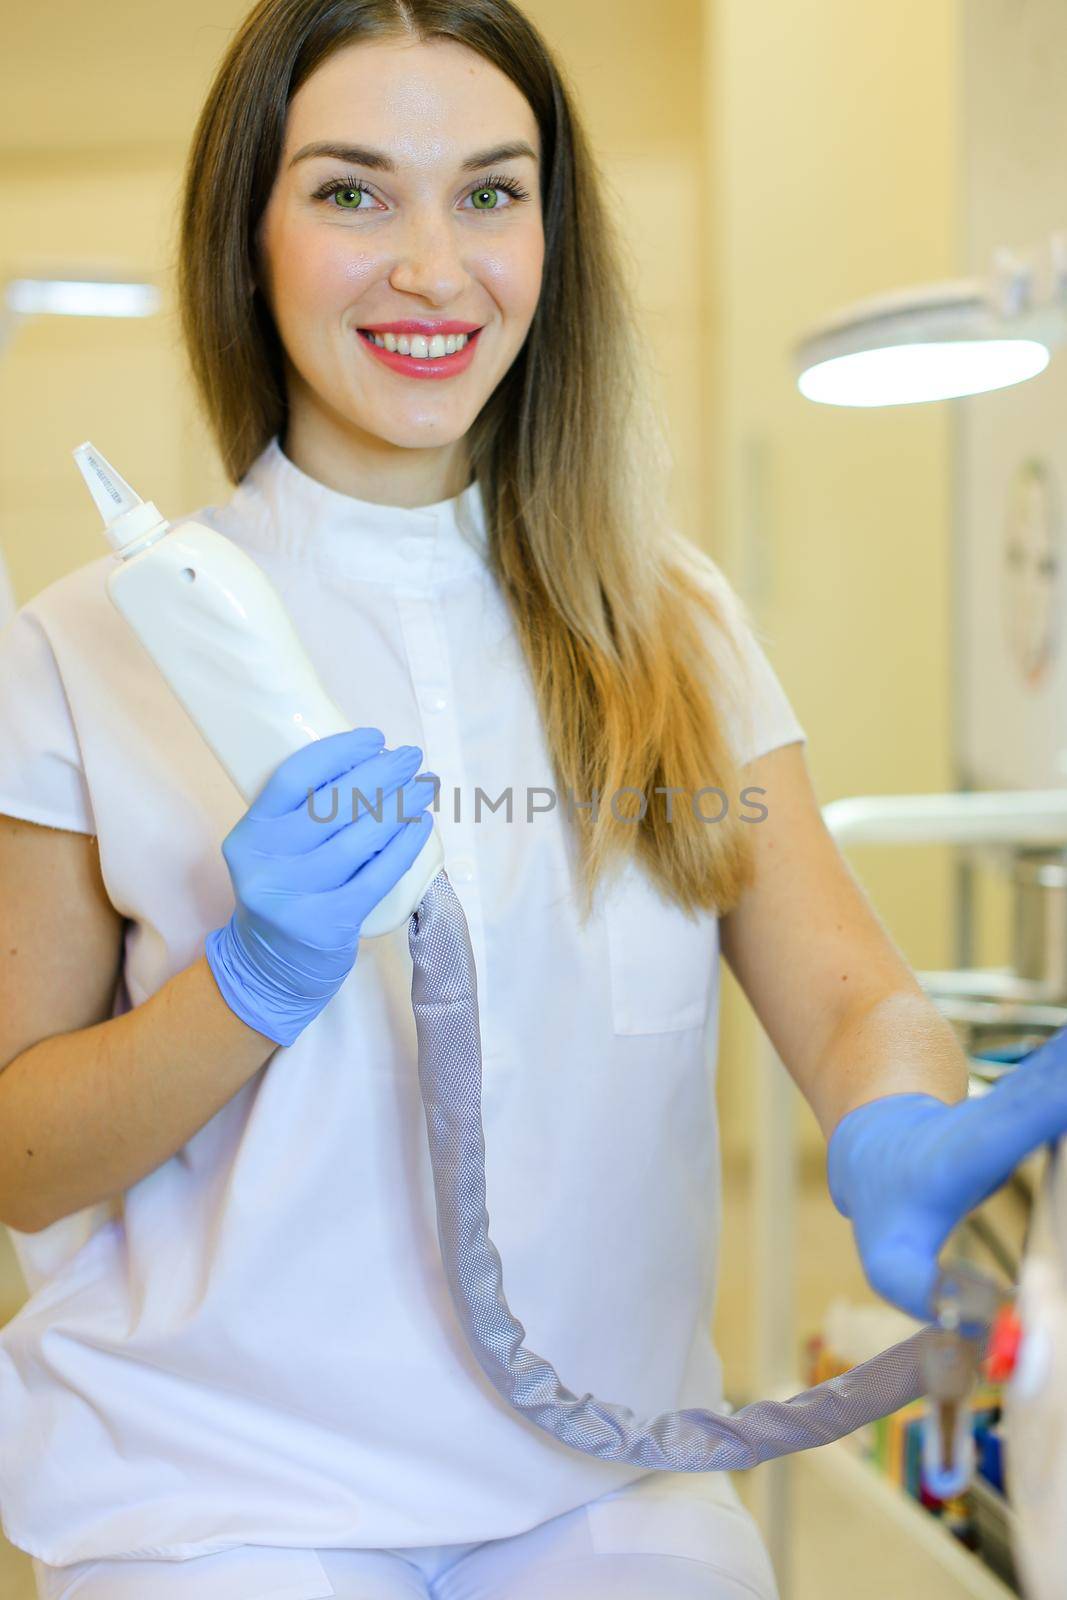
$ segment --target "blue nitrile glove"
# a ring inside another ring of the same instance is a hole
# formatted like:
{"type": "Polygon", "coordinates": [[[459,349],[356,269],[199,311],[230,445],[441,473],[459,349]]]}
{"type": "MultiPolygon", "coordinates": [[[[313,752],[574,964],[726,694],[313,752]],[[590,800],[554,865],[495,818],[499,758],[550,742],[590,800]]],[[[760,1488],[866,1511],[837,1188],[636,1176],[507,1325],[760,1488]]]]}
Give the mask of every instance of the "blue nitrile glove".
{"type": "Polygon", "coordinates": [[[355,964],[362,921],[410,867],[431,831],[434,819],[423,809],[434,796],[433,773],[412,780],[423,754],[418,747],[383,748],[384,737],[378,729],[360,728],[315,740],[283,760],[222,844],[237,903],[228,923],[206,936],[205,953],[223,997],[239,1018],[280,1045],[288,1046],[330,1000],[355,964]],[[353,821],[352,787],[364,795],[353,821]],[[378,789],[382,794],[380,822],[367,807],[378,808],[378,789]]]}
{"type": "Polygon", "coordinates": [[[850,1219],[867,1280],[877,1293],[920,1320],[932,1320],[931,1295],[938,1271],[937,1254],[956,1225],[1003,1184],[1026,1155],[1067,1132],[1067,1029],[1061,1030],[1025,1058],[984,1095],[951,1105],[922,1093],[890,1094],[849,1111],[832,1133],[826,1154],[829,1191],[838,1210],[850,1219]]]}

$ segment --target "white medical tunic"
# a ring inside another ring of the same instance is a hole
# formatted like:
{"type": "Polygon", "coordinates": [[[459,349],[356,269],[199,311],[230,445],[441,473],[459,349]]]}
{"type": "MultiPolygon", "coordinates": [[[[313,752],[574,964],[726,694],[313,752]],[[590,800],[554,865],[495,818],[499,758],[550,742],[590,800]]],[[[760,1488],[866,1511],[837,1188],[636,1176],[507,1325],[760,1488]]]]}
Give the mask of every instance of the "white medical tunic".
{"type": "MultiPolygon", "coordinates": [[[[646,1473],[574,1451],[521,1417],[495,1392],[463,1339],[440,1263],[411,1001],[407,926],[361,945],[353,972],[328,1006],[168,1159],[111,1203],[88,1208],[32,1235],[11,1232],[30,1296],[0,1333],[0,1512],[8,1540],[50,1566],[110,1557],[179,1560],[243,1546],[381,1548],[479,1541],[517,1534],[646,1473]]],[[[488,1211],[512,1309],[568,1387],[632,1406],[638,1415],[723,1405],[720,1366],[711,1334],[720,1210],[714,1079],[719,997],[717,918],[687,916],[632,869],[615,881],[585,925],[579,919],[565,796],[552,808],[554,778],[522,652],[486,558],[485,510],[477,482],[454,499],[416,510],[364,503],[298,470],[273,439],[227,503],[195,514],[244,549],[277,586],[326,689],[353,724],[380,727],[389,745],[418,744],[442,785],[437,817],[449,875],[469,922],[480,992],[488,1211]],[[510,789],[513,810],[475,808],[477,789],[493,801],[510,789]]],[[[47,586],[0,631],[0,812],[97,837],[106,892],[127,923],[115,1015],[140,1004],[202,954],[206,934],[229,918],[234,898],[219,844],[247,807],[106,592],[110,552],[47,586]]],[[[744,715],[731,722],[744,760],[805,735],[751,627],[734,611],[748,670],[744,715]]]]}

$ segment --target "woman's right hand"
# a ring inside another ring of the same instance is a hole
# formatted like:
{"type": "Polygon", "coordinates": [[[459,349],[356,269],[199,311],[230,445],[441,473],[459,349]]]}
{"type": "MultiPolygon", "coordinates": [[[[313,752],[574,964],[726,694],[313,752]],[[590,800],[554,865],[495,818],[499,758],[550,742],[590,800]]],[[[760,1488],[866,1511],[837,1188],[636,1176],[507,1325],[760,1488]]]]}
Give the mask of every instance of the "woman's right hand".
{"type": "Polygon", "coordinates": [[[433,827],[433,818],[424,809],[435,793],[434,774],[423,774],[412,783],[423,754],[417,746],[386,750],[382,733],[375,728],[359,728],[319,739],[286,757],[221,844],[237,902],[228,923],[206,936],[205,953],[223,997],[234,1012],[252,1028],[287,1047],[330,1000],[355,964],[362,921],[412,865],[433,827]],[[353,821],[353,788],[363,796],[353,821]],[[368,807],[378,809],[378,790],[382,796],[380,822],[368,807]]]}

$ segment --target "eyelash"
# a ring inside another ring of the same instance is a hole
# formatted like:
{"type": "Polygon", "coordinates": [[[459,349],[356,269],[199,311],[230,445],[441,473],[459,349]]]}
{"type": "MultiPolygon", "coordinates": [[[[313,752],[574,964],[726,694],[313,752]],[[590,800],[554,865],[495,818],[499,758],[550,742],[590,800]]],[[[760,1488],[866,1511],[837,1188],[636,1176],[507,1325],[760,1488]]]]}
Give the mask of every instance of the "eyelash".
{"type": "MultiPolygon", "coordinates": [[[[356,192],[373,194],[373,190],[364,181],[353,176],[328,180],[314,192],[312,199],[325,201],[340,192],[356,192]]],[[[504,175],[499,176],[493,175],[473,186],[467,193],[472,194],[485,189],[498,189],[510,194],[514,200],[521,202],[529,199],[529,194],[517,179],[504,175]]],[[[336,210],[357,213],[365,209],[360,205],[353,207],[332,207],[336,210]]],[[[489,213],[496,211],[497,207],[486,208],[489,213]]]]}

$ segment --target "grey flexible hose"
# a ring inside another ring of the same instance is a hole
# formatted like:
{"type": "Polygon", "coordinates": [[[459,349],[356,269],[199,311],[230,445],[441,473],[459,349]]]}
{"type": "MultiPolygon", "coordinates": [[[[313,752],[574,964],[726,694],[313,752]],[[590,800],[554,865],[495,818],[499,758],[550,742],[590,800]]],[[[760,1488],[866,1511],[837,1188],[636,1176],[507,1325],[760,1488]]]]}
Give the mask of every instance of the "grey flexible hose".
{"type": "Polygon", "coordinates": [[[597,1457],[675,1471],[733,1471],[835,1440],[909,1403],[925,1392],[921,1361],[923,1347],[935,1330],[927,1327],[849,1371],[783,1401],[756,1401],[729,1415],[693,1408],[638,1420],[628,1407],[568,1391],[549,1361],[524,1347],[525,1329],[511,1311],[504,1296],[501,1259],[489,1236],[485,1181],[485,1150],[481,1116],[481,1055],[476,971],[467,923],[459,900],[442,868],[409,920],[409,948],[413,959],[412,1000],[418,1039],[419,1072],[434,1182],[439,1244],[451,1295],[472,1351],[496,1390],[523,1416],[567,1445],[597,1457]]]}

